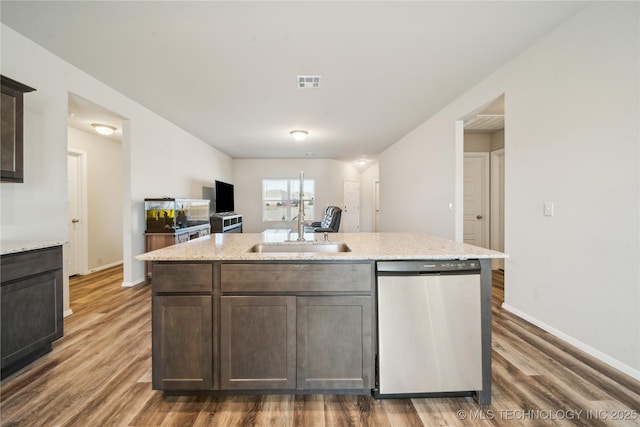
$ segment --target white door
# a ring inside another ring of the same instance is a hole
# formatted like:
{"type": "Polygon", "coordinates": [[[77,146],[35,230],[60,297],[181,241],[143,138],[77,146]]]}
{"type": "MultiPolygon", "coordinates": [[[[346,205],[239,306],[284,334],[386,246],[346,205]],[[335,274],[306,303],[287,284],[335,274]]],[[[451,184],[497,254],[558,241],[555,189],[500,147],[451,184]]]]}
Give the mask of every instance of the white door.
{"type": "Polygon", "coordinates": [[[374,182],[374,193],[373,191],[374,197],[374,227],[373,231],[376,232],[379,230],[379,214],[380,210],[379,195],[379,181],[377,180],[375,181],[374,182]]]}
{"type": "Polygon", "coordinates": [[[80,262],[79,258],[80,252],[79,248],[81,227],[80,226],[80,167],[80,160],[78,156],[70,153],[68,157],[68,250],[67,271],[69,276],[80,274],[80,262]]]}
{"type": "Polygon", "coordinates": [[[470,244],[482,247],[488,247],[489,238],[489,153],[465,153],[464,158],[464,187],[463,191],[464,199],[464,242],[470,244]]]}
{"type": "Polygon", "coordinates": [[[344,180],[344,204],[342,213],[340,230],[344,232],[359,232],[359,214],[360,208],[359,203],[360,197],[359,182],[355,181],[348,181],[344,180]]]}

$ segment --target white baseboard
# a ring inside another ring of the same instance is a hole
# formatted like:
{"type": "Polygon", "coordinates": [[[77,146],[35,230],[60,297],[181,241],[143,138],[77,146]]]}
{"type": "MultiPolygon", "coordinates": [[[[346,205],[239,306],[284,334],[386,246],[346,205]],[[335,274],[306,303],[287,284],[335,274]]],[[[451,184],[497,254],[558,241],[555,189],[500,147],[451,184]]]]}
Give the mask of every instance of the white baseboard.
{"type": "Polygon", "coordinates": [[[145,279],[143,278],[132,281],[130,281],[122,282],[122,287],[132,287],[140,284],[145,283],[145,279]]]}
{"type": "Polygon", "coordinates": [[[637,380],[640,380],[640,370],[634,368],[621,362],[602,352],[539,320],[503,302],[502,308],[511,313],[536,326],[542,329],[593,357],[622,372],[637,380]]]}
{"type": "Polygon", "coordinates": [[[91,269],[86,273],[84,274],[89,274],[108,269],[109,268],[124,264],[122,260],[115,262],[98,267],[91,269]]]}
{"type": "Polygon", "coordinates": [[[73,313],[72,309],[68,309],[63,312],[63,317],[65,317],[65,318],[73,314],[73,313]]]}

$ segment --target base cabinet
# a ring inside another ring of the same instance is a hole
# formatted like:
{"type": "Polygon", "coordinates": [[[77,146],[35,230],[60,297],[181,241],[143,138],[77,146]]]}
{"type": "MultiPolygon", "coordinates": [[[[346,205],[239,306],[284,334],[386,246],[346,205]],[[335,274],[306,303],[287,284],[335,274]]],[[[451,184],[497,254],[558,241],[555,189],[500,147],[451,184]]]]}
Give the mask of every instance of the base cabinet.
{"type": "Polygon", "coordinates": [[[363,296],[333,296],[331,297],[297,297],[297,388],[309,390],[358,389],[373,388],[372,319],[371,297],[363,296]]]}
{"type": "Polygon", "coordinates": [[[360,391],[373,388],[375,380],[374,367],[374,335],[372,266],[368,263],[242,263],[244,264],[221,264],[221,384],[223,388],[252,390],[261,389],[282,389],[315,391],[346,390],[360,391]]]}
{"type": "Polygon", "coordinates": [[[222,296],[221,301],[221,385],[223,389],[243,390],[260,389],[302,389],[306,390],[355,389],[371,388],[373,383],[371,309],[371,298],[364,296],[303,297],[287,296],[222,296]]]}
{"type": "Polygon", "coordinates": [[[156,262],[153,266],[153,388],[168,391],[204,390],[266,392],[273,391],[370,393],[375,381],[374,363],[375,331],[373,281],[373,265],[368,263],[211,263],[156,262]]]}
{"type": "Polygon", "coordinates": [[[213,385],[213,372],[212,343],[213,339],[212,324],[212,297],[199,295],[193,296],[156,296],[152,297],[153,322],[152,327],[152,339],[153,367],[152,380],[154,389],[171,390],[210,390],[213,385]]]}
{"type": "Polygon", "coordinates": [[[62,246],[48,248],[5,255],[1,256],[0,265],[2,282],[0,296],[1,374],[3,378],[22,368],[44,354],[52,350],[52,342],[63,336],[63,309],[62,246]]]}
{"type": "Polygon", "coordinates": [[[221,301],[221,388],[234,390],[243,389],[296,389],[296,298],[292,296],[222,296],[221,301]]]}
{"type": "Polygon", "coordinates": [[[152,285],[152,379],[153,389],[182,391],[195,390],[211,390],[214,386],[213,353],[214,344],[213,321],[213,266],[209,263],[175,263],[153,263],[154,278],[152,285]]]}

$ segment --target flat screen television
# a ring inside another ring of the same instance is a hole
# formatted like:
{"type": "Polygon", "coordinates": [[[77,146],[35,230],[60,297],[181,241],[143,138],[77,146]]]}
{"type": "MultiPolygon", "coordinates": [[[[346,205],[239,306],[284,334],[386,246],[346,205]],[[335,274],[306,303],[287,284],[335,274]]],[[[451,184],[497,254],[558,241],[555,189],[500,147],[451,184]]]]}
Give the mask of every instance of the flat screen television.
{"type": "Polygon", "coordinates": [[[231,184],[215,180],[215,213],[225,213],[234,211],[234,186],[231,184]]]}

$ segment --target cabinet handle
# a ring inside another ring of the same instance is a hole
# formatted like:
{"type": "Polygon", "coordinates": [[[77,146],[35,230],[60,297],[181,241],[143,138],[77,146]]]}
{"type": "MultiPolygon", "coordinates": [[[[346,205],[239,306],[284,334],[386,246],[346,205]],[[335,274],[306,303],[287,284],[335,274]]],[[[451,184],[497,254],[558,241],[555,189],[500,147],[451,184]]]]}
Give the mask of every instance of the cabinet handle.
{"type": "Polygon", "coordinates": [[[79,219],[74,219],[76,218],[72,219],[72,223],[78,223],[79,221],[79,219]]]}

